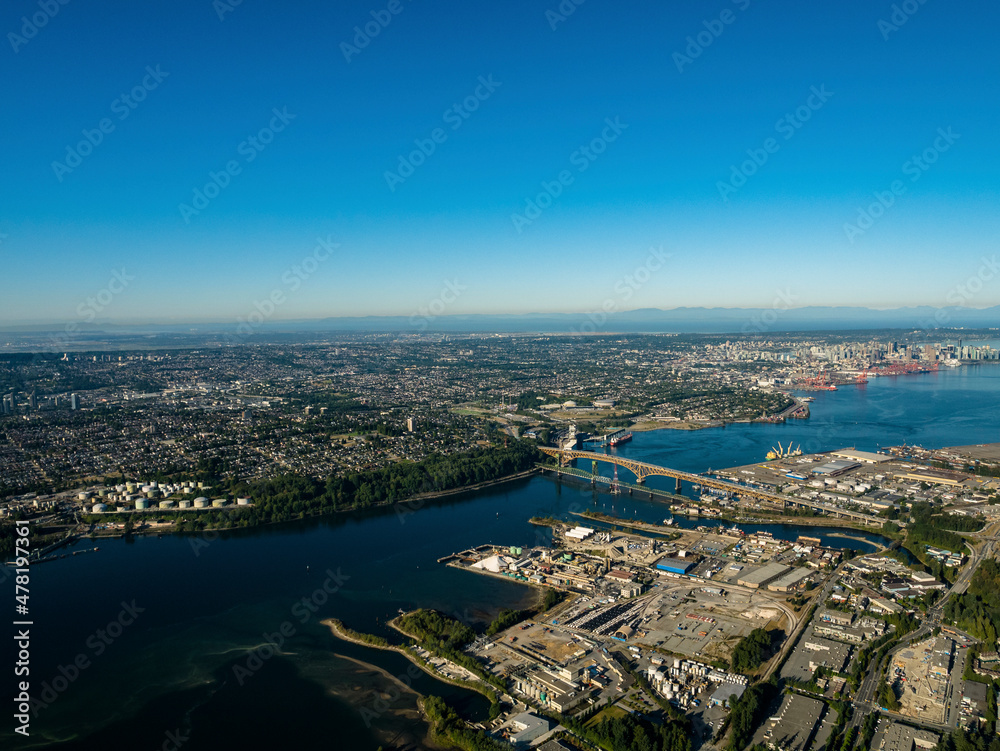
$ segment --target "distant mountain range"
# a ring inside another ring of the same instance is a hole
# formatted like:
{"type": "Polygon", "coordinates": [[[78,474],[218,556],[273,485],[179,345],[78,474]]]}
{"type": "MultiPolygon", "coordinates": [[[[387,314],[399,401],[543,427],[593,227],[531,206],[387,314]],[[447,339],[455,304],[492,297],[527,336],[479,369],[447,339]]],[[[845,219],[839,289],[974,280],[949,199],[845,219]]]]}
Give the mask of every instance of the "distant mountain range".
{"type": "MultiPolygon", "coordinates": [[[[925,306],[878,310],[860,307],[826,307],[814,306],[788,309],[754,308],[715,308],[685,307],[666,310],[650,308],[608,313],[597,311],[590,313],[474,314],[466,315],[333,317],[320,319],[265,321],[238,333],[236,323],[142,324],[97,323],[89,324],[77,323],[74,337],[104,334],[109,335],[247,333],[262,334],[306,332],[421,332],[574,333],[703,333],[766,334],[770,332],[885,329],[1000,328],[1000,306],[978,309],[957,307],[939,308],[925,306]]],[[[64,331],[67,324],[0,325],[0,332],[34,334],[64,331]]]]}

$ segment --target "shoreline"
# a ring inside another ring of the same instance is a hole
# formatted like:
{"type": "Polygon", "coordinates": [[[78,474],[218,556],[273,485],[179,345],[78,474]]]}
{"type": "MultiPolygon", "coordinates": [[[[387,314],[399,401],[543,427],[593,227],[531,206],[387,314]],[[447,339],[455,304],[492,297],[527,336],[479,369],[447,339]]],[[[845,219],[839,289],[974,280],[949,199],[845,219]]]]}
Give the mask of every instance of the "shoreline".
{"type": "MultiPolygon", "coordinates": [[[[337,618],[321,619],[320,624],[328,627],[335,638],[357,645],[381,650],[395,652],[403,656],[422,671],[439,681],[461,688],[478,693],[492,703],[496,690],[481,681],[477,677],[476,682],[455,679],[440,673],[406,647],[387,643],[383,644],[368,642],[347,631],[347,627],[337,618]]],[[[416,638],[406,632],[396,623],[397,617],[388,622],[389,626],[407,638],[417,641],[416,638]]],[[[423,699],[422,694],[414,689],[415,693],[423,699]]]]}
{"type": "MultiPolygon", "coordinates": [[[[405,500],[389,502],[380,502],[364,508],[335,509],[327,512],[306,516],[305,519],[313,518],[318,519],[352,512],[386,508],[445,497],[471,491],[476,491],[529,477],[541,471],[536,467],[518,473],[462,487],[413,495],[405,500]]],[[[175,529],[178,523],[185,520],[178,520],[169,528],[134,531],[130,534],[137,536],[153,534],[180,534],[203,535],[207,533],[260,528],[288,523],[288,520],[264,522],[247,527],[230,526],[222,527],[209,527],[196,531],[182,531],[175,529]]],[[[125,536],[124,531],[106,535],[86,534],[79,535],[81,539],[117,539],[125,536]]]]}

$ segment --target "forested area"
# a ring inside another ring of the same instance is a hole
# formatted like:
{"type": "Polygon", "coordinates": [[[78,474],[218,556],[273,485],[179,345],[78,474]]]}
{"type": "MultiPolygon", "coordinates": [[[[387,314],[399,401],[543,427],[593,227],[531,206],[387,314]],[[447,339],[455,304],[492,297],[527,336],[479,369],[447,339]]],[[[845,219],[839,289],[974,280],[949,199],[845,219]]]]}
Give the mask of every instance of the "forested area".
{"type": "Polygon", "coordinates": [[[975,637],[990,645],[995,644],[1000,628],[1000,565],[995,558],[983,560],[976,570],[965,593],[952,595],[944,606],[944,618],[975,637]]]}
{"type": "Polygon", "coordinates": [[[756,628],[740,640],[733,650],[730,662],[730,669],[736,673],[750,673],[760,666],[771,654],[772,646],[772,634],[762,628],[756,628]]]}
{"type": "MultiPolygon", "coordinates": [[[[444,615],[436,611],[421,609],[399,617],[396,622],[401,630],[410,635],[424,648],[433,653],[467,669],[485,682],[502,691],[506,690],[505,682],[497,676],[485,669],[483,665],[473,657],[461,650],[476,638],[476,632],[470,627],[453,618],[444,615]]],[[[494,706],[491,710],[494,714],[498,712],[498,697],[494,695],[490,698],[494,706]]]]}
{"type": "MultiPolygon", "coordinates": [[[[451,490],[498,479],[530,469],[545,458],[532,441],[514,441],[508,446],[487,447],[453,455],[435,455],[418,462],[399,462],[384,468],[329,477],[325,480],[298,475],[285,475],[254,481],[234,481],[217,485],[216,489],[233,496],[251,498],[253,505],[238,511],[174,511],[168,518],[183,520],[180,530],[195,531],[208,527],[246,527],[297,519],[345,510],[360,509],[405,501],[419,494],[451,490]]],[[[117,518],[115,514],[102,514],[100,518],[106,522],[117,518]]]]}
{"type": "Polygon", "coordinates": [[[457,620],[443,615],[437,611],[422,609],[399,617],[396,622],[403,631],[414,636],[425,648],[437,650],[460,650],[475,639],[476,635],[473,629],[457,620]]]}
{"type": "Polygon", "coordinates": [[[470,728],[443,699],[435,696],[429,696],[421,703],[431,725],[433,734],[440,741],[465,751],[510,751],[510,746],[489,736],[481,730],[470,728]]]}
{"type": "Polygon", "coordinates": [[[690,751],[691,744],[687,731],[687,723],[669,722],[662,724],[655,724],[631,714],[630,715],[606,718],[595,724],[573,729],[587,740],[609,751],[690,751]]]}
{"type": "Polygon", "coordinates": [[[725,748],[726,751],[740,751],[749,745],[756,728],[764,716],[771,702],[777,694],[779,688],[772,682],[754,684],[746,689],[741,697],[732,704],[726,725],[729,730],[729,740],[725,748]]]}
{"type": "Polygon", "coordinates": [[[959,728],[944,736],[935,749],[935,751],[1000,751],[1000,739],[994,734],[973,729],[959,728]]]}

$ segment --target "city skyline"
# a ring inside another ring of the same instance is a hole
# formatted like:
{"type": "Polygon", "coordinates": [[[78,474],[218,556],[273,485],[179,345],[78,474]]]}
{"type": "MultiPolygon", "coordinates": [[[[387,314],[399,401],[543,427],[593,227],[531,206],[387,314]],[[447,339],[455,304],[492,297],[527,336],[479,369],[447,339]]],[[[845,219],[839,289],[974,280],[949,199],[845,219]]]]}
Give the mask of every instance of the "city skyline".
{"type": "Polygon", "coordinates": [[[5,264],[3,325],[80,322],[238,322],[275,293],[282,299],[268,320],[410,315],[448,297],[442,316],[587,312],[613,300],[620,310],[696,307],[769,308],[777,296],[794,297],[793,306],[989,308],[1000,303],[995,274],[997,124],[997,61],[991,53],[994,6],[961,13],[943,4],[848,4],[828,9],[742,0],[638,11],[597,3],[421,6],[400,0],[328,7],[302,2],[293,12],[260,2],[63,6],[40,22],[38,3],[18,3],[2,16],[9,51],[3,56],[10,101],[35,104],[5,121],[7,179],[0,190],[0,252],[5,264]]]}

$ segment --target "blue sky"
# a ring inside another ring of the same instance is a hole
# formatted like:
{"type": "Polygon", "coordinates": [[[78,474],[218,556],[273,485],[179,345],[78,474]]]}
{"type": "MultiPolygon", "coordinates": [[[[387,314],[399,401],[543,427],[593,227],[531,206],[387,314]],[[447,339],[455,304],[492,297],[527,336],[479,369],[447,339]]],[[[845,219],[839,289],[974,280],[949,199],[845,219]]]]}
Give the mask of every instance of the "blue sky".
{"type": "MultiPolygon", "coordinates": [[[[49,18],[42,3],[13,0],[0,11],[3,161],[0,183],[1,322],[78,321],[89,299],[101,299],[99,321],[235,321],[277,291],[274,319],[411,313],[439,298],[449,280],[464,289],[448,298],[448,314],[591,310],[615,296],[616,283],[645,264],[653,247],[671,255],[630,297],[625,307],[730,306],[769,307],[779,290],[791,291],[798,305],[947,305],[947,295],[997,253],[1000,81],[994,34],[1000,10],[992,3],[913,2],[903,24],[890,3],[727,0],[657,5],[587,0],[559,20],[559,2],[317,2],[229,1],[70,2],[49,18]],[[195,213],[195,191],[212,182],[227,183],[195,213]],[[525,203],[546,192],[557,194],[536,214],[525,203]],[[378,36],[356,40],[354,28],[368,23],[378,36]],[[335,251],[316,253],[317,237],[337,242],[335,251]],[[33,35],[22,18],[46,20],[33,35]],[[108,284],[124,268],[128,285],[108,284]]],[[[968,306],[1000,304],[1000,279],[983,284],[968,306]]]]}

